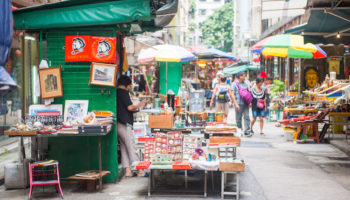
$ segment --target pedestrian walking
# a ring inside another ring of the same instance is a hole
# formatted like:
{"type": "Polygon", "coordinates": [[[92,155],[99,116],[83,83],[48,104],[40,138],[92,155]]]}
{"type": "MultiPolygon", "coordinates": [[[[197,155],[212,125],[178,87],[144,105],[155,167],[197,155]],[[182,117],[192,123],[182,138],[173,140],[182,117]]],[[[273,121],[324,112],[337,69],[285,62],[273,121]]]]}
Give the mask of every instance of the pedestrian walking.
{"type": "Polygon", "coordinates": [[[235,112],[236,116],[236,123],[238,128],[247,136],[251,136],[250,129],[249,105],[252,99],[249,89],[250,88],[249,83],[246,79],[246,73],[244,72],[239,72],[237,76],[237,81],[233,82],[231,85],[231,89],[234,96],[237,104],[235,112]],[[242,118],[243,116],[244,124],[244,130],[243,132],[242,122],[242,118]]]}
{"type": "Polygon", "coordinates": [[[140,78],[138,90],[138,92],[146,92],[146,81],[144,75],[141,75],[140,78]]]}
{"type": "MultiPolygon", "coordinates": [[[[139,160],[135,144],[133,133],[133,113],[139,109],[145,106],[146,102],[143,101],[136,105],[133,105],[129,94],[129,90],[131,85],[131,79],[127,76],[123,75],[118,79],[117,98],[117,111],[118,109],[117,116],[117,133],[119,138],[121,151],[121,159],[122,165],[126,171],[125,176],[130,177],[134,175],[131,169],[132,163],[139,160]]],[[[146,173],[142,170],[138,170],[138,176],[144,176],[146,173]]]]}
{"type": "Polygon", "coordinates": [[[268,118],[269,113],[269,109],[271,100],[271,95],[270,88],[273,81],[273,77],[268,77],[264,82],[262,86],[263,90],[265,90],[266,98],[266,104],[267,110],[266,108],[266,113],[265,117],[268,118]]]}
{"type": "Polygon", "coordinates": [[[231,97],[232,103],[236,106],[234,107],[238,108],[238,105],[231,91],[229,84],[227,84],[227,78],[222,75],[219,78],[219,84],[216,85],[214,90],[213,93],[210,104],[210,107],[213,107],[214,99],[216,100],[216,104],[215,111],[218,112],[223,112],[224,114],[224,121],[228,120],[227,119],[228,114],[229,110],[229,105],[230,99],[231,97]]]}
{"type": "Polygon", "coordinates": [[[253,127],[257,119],[258,117],[260,121],[260,133],[261,135],[265,134],[263,132],[264,118],[266,114],[267,109],[266,102],[266,91],[262,86],[264,82],[263,78],[259,77],[256,80],[256,84],[253,86],[251,91],[253,99],[252,102],[252,110],[253,118],[251,122],[251,133],[254,134],[253,127]]]}

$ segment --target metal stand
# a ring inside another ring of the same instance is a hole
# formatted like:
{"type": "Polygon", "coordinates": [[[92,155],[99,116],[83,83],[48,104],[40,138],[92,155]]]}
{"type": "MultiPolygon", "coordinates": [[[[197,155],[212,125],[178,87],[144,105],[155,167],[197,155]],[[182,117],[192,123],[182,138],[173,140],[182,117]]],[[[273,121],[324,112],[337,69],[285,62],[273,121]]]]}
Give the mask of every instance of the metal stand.
{"type": "Polygon", "coordinates": [[[239,172],[226,172],[222,171],[221,174],[221,199],[224,199],[224,196],[227,195],[235,195],[237,200],[239,199],[239,172]],[[227,176],[228,174],[232,174],[235,175],[235,182],[233,184],[227,185],[227,176]],[[230,191],[225,191],[226,186],[234,186],[236,190],[234,192],[230,191]]]}
{"type": "Polygon", "coordinates": [[[99,160],[99,191],[102,192],[102,175],[101,173],[102,169],[102,165],[101,150],[101,139],[102,138],[98,137],[98,144],[99,160]]]}
{"type": "MultiPolygon", "coordinates": [[[[204,188],[203,195],[194,195],[188,194],[166,195],[157,195],[151,194],[152,190],[153,188],[154,190],[156,183],[155,185],[154,171],[157,169],[150,169],[150,170],[148,178],[148,197],[155,196],[166,196],[168,197],[173,196],[180,197],[178,196],[187,197],[207,197],[207,177],[208,171],[204,171],[204,188]]],[[[185,170],[185,187],[187,190],[188,186],[188,184],[187,171],[189,170],[185,170]]],[[[163,169],[159,169],[157,170],[161,170],[163,169]]],[[[174,169],[173,171],[175,171],[174,169]]]]}

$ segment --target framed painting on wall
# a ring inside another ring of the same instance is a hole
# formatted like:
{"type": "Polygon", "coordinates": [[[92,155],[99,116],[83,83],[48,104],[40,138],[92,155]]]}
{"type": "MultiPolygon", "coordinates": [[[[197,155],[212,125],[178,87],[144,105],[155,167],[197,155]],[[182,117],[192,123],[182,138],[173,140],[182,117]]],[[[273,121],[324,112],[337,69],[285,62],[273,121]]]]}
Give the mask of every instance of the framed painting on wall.
{"type": "Polygon", "coordinates": [[[61,67],[54,67],[52,68],[41,69],[39,70],[39,74],[40,86],[41,96],[43,99],[48,98],[60,97],[63,96],[62,80],[61,75],[61,67]]]}
{"type": "Polygon", "coordinates": [[[90,84],[95,85],[110,86],[114,87],[116,84],[117,65],[111,64],[97,63],[93,63],[91,64],[90,73],[90,84]]]}

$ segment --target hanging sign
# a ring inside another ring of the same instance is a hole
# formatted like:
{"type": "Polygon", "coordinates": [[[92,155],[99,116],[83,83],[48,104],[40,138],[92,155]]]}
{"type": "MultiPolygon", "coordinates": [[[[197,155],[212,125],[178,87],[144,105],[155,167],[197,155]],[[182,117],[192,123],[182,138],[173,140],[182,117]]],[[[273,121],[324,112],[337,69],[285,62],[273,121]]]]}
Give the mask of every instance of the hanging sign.
{"type": "Polygon", "coordinates": [[[65,36],[65,60],[66,62],[73,61],[90,61],[91,43],[91,37],[89,36],[65,36]]]}
{"type": "Polygon", "coordinates": [[[90,61],[93,62],[111,63],[115,63],[116,61],[116,38],[114,37],[91,37],[91,52],[90,61]]]}

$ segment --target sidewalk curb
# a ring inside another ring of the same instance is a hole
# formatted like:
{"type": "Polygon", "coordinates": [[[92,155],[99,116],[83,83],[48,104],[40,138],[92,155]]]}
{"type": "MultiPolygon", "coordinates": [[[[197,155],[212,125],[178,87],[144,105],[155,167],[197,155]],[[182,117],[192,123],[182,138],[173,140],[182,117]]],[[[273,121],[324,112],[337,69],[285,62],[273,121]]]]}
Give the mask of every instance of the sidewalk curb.
{"type": "Polygon", "coordinates": [[[349,156],[350,156],[350,143],[346,142],[348,141],[342,140],[332,140],[331,139],[330,144],[342,151],[349,156]]]}

